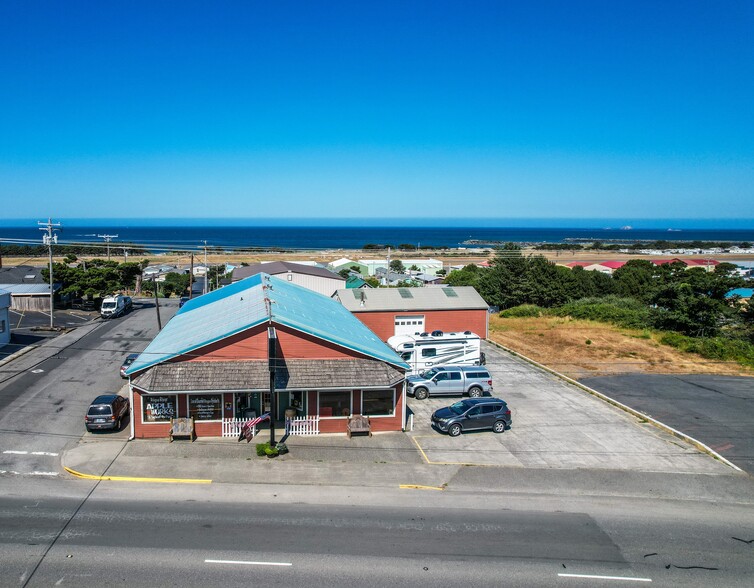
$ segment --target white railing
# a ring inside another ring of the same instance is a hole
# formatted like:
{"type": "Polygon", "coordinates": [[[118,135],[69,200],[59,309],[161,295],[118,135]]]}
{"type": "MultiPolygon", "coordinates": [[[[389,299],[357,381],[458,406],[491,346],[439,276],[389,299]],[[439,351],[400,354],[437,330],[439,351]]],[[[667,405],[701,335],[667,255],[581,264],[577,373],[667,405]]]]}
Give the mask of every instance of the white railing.
{"type": "MultiPolygon", "coordinates": [[[[241,433],[241,427],[252,419],[246,418],[223,418],[222,423],[222,437],[239,437],[241,433]]],[[[256,436],[257,432],[256,424],[253,428],[253,435],[256,436]]]]}
{"type": "Polygon", "coordinates": [[[304,417],[300,417],[286,418],[285,430],[288,435],[315,435],[319,434],[319,416],[306,416],[304,417]]]}

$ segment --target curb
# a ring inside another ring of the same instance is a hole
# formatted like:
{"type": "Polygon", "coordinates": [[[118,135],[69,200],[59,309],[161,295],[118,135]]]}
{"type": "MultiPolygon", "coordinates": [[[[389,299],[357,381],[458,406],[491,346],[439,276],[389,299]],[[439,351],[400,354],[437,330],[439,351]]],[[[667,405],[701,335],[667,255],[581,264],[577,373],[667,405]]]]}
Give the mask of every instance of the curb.
{"type": "Polygon", "coordinates": [[[29,345],[10,355],[0,361],[0,368],[20,357],[40,347],[40,345],[29,345]]]}
{"type": "Polygon", "coordinates": [[[196,484],[212,484],[212,479],[195,479],[173,478],[151,478],[139,477],[117,476],[108,476],[106,475],[100,476],[81,473],[64,466],[63,467],[68,473],[78,478],[83,479],[103,481],[141,482],[150,483],[173,483],[196,484]]]}
{"type": "Polygon", "coordinates": [[[739,472],[743,472],[743,470],[703,443],[651,417],[581,383],[542,364],[532,359],[486,338],[488,343],[518,358],[571,384],[609,404],[618,408],[640,419],[648,422],[660,429],[692,445],[702,452],[707,454],[739,472]]]}

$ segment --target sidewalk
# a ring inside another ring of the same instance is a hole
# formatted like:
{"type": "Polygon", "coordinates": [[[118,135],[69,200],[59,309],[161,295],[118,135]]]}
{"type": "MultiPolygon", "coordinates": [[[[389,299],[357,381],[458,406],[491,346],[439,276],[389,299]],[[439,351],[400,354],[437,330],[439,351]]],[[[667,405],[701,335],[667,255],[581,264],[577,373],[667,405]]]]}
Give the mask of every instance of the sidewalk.
{"type": "Polygon", "coordinates": [[[303,437],[291,437],[286,441],[291,453],[273,459],[256,456],[255,443],[268,440],[264,432],[250,444],[233,439],[201,438],[195,441],[137,440],[101,436],[83,437],[78,444],[62,454],[62,465],[78,473],[105,477],[104,484],[159,483],[171,478],[175,483],[189,479],[192,483],[245,485],[250,487],[311,486],[313,492],[339,488],[375,488],[429,491],[426,498],[431,500],[432,491],[439,491],[490,495],[490,500],[497,501],[502,494],[513,496],[544,495],[581,497],[618,496],[656,500],[665,498],[715,502],[724,501],[754,504],[754,477],[731,471],[726,475],[668,473],[624,470],[561,469],[430,464],[425,462],[409,437],[402,433],[381,433],[373,436],[348,439],[340,435],[303,437]],[[111,476],[125,480],[110,480],[111,476]]]}

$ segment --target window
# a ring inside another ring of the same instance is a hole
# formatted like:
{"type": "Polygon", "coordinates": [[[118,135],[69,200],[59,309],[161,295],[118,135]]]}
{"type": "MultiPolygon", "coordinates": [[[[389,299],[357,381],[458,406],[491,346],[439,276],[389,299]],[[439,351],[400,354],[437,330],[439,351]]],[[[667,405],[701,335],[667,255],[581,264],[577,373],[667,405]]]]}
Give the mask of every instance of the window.
{"type": "Polygon", "coordinates": [[[322,417],[345,417],[350,416],[352,408],[351,399],[352,394],[351,391],[344,391],[342,392],[319,392],[319,401],[318,414],[322,417]]]}
{"type": "Polygon", "coordinates": [[[423,348],[422,351],[422,357],[436,357],[436,348],[423,348]]]}
{"type": "Polygon", "coordinates": [[[393,416],[395,408],[395,397],[393,388],[385,390],[375,390],[363,391],[362,396],[362,414],[370,416],[393,416]]]}
{"type": "Polygon", "coordinates": [[[473,408],[467,413],[466,417],[476,416],[480,415],[482,411],[482,407],[478,406],[473,408]]]}
{"type": "Polygon", "coordinates": [[[485,372],[468,372],[467,377],[470,378],[484,379],[488,379],[490,378],[489,373],[485,372]]]}
{"type": "Polygon", "coordinates": [[[189,395],[189,416],[194,418],[195,421],[209,421],[222,420],[222,398],[221,394],[206,394],[204,395],[189,395]]]}
{"type": "Polygon", "coordinates": [[[449,376],[448,372],[440,372],[434,379],[435,382],[439,382],[447,380],[449,380],[449,376]]]}
{"type": "Polygon", "coordinates": [[[177,416],[177,397],[173,395],[157,396],[159,395],[148,395],[142,397],[142,422],[147,423],[169,422],[170,419],[177,416]]]}
{"type": "Polygon", "coordinates": [[[459,381],[461,380],[461,376],[460,372],[449,372],[451,382],[452,381],[459,381]]]}
{"type": "Polygon", "coordinates": [[[401,358],[405,361],[409,361],[411,359],[413,352],[405,352],[401,354],[401,358]]]}
{"type": "Polygon", "coordinates": [[[4,320],[0,320],[0,333],[4,333],[6,329],[6,321],[4,320]]]}
{"type": "Polygon", "coordinates": [[[500,411],[502,409],[502,405],[500,404],[487,404],[482,406],[483,411],[482,409],[483,414],[489,414],[500,411]]]}

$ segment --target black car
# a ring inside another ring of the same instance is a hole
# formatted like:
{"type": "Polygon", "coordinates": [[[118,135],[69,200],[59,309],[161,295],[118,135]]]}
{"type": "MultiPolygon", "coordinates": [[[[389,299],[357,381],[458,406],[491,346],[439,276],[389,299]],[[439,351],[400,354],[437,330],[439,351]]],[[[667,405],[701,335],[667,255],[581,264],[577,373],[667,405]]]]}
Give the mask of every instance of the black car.
{"type": "Polygon", "coordinates": [[[138,358],[139,354],[137,353],[132,353],[127,356],[124,361],[120,368],[120,374],[121,378],[127,378],[126,373],[127,368],[138,358]]]}
{"type": "Polygon", "coordinates": [[[497,433],[501,433],[511,426],[512,421],[511,412],[504,400],[496,398],[470,398],[459,401],[448,407],[439,409],[432,414],[431,421],[432,426],[443,432],[447,432],[452,437],[458,436],[464,431],[490,429],[497,433]]]}
{"type": "Polygon", "coordinates": [[[120,430],[122,421],[129,408],[129,403],[128,398],[115,394],[107,394],[96,397],[89,407],[85,419],[85,425],[88,431],[108,429],[120,430]]]}
{"type": "Polygon", "coordinates": [[[190,297],[186,296],[184,296],[180,298],[179,303],[179,308],[183,308],[181,307],[190,300],[190,297]]]}

